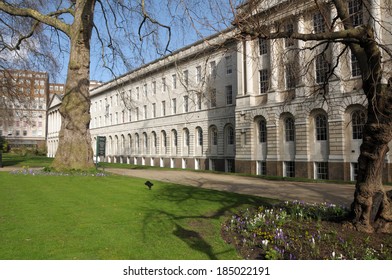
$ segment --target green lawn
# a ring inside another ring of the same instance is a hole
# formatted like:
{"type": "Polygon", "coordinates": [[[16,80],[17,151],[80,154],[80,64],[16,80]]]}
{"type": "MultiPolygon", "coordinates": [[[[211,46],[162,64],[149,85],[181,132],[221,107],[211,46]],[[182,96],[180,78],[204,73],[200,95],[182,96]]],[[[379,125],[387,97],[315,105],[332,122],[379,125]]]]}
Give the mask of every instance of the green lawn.
{"type": "Polygon", "coordinates": [[[220,235],[221,224],[229,212],[263,202],[260,198],[164,183],[155,181],[151,191],[144,185],[145,180],[118,176],[97,177],[69,176],[16,175],[0,171],[0,259],[235,259],[239,258],[233,247],[224,243],[220,235]]]}

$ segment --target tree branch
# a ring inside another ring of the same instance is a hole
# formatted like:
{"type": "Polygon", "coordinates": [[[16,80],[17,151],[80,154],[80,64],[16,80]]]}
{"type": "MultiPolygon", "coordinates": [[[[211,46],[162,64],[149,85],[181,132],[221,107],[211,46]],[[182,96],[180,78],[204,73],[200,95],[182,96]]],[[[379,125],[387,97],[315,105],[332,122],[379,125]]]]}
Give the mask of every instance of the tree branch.
{"type": "MultiPolygon", "coordinates": [[[[45,15],[41,13],[36,10],[27,8],[18,8],[10,5],[4,1],[0,1],[0,10],[6,13],[14,16],[27,17],[34,19],[39,22],[43,23],[58,29],[70,36],[70,26],[62,21],[50,15],[45,15]]],[[[52,13],[52,15],[62,14],[66,12],[73,14],[69,9],[65,9],[52,13]]]]}

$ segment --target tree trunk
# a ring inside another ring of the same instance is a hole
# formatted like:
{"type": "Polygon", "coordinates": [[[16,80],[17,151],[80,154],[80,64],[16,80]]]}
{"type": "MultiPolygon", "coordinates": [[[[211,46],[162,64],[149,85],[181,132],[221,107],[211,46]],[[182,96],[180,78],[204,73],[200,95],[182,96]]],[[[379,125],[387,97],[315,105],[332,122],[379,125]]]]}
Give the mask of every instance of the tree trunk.
{"type": "MultiPolygon", "coordinates": [[[[363,130],[363,142],[361,146],[361,152],[358,160],[359,168],[354,199],[352,206],[353,214],[355,215],[353,223],[358,230],[368,232],[392,232],[392,201],[385,191],[382,182],[385,157],[389,150],[388,144],[392,139],[392,85],[389,81],[388,85],[382,84],[381,54],[379,49],[374,40],[368,40],[364,45],[363,49],[367,57],[368,71],[366,75],[363,75],[363,89],[368,101],[368,110],[367,114],[368,118],[363,130]]],[[[368,33],[372,39],[372,33],[368,33]]]]}
{"type": "Polygon", "coordinates": [[[90,73],[90,42],[93,23],[93,14],[95,1],[90,0],[78,1],[75,11],[75,17],[74,22],[71,27],[70,44],[71,44],[70,57],[64,95],[60,109],[62,120],[61,129],[59,135],[59,144],[55,158],[52,166],[56,169],[62,170],[67,169],[89,169],[94,167],[93,154],[90,131],[89,132],[90,116],[89,78],[90,73]]]}

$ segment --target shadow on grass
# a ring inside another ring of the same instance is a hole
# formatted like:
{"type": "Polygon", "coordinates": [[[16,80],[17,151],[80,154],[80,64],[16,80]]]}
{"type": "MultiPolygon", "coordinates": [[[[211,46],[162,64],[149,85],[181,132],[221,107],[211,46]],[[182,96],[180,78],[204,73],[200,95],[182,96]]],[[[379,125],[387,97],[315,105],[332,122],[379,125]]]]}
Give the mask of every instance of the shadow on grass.
{"type": "Polygon", "coordinates": [[[208,190],[195,187],[191,187],[171,184],[164,184],[159,188],[155,188],[153,199],[156,206],[168,202],[176,207],[169,211],[158,206],[156,209],[149,211],[144,220],[144,235],[149,224],[158,220],[164,223],[165,220],[170,220],[174,228],[172,234],[183,241],[190,249],[199,251],[209,259],[220,259],[218,256],[226,253],[231,250],[223,250],[219,252],[215,251],[216,246],[212,246],[207,240],[215,240],[220,237],[220,226],[223,221],[238,210],[257,205],[266,205],[270,206],[276,204],[277,200],[263,198],[237,194],[221,191],[208,190]]]}

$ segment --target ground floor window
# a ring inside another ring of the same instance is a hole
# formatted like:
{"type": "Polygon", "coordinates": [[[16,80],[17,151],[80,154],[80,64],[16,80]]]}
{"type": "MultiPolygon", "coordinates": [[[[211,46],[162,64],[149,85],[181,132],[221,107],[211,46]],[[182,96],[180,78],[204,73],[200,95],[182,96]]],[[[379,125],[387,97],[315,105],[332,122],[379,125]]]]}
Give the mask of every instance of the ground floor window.
{"type": "Polygon", "coordinates": [[[256,166],[257,164],[257,175],[265,175],[267,174],[266,161],[257,161],[256,166]]]}
{"type": "Polygon", "coordinates": [[[235,171],[235,164],[234,159],[227,159],[225,162],[225,171],[230,173],[234,173],[235,171]]]}
{"type": "Polygon", "coordinates": [[[287,161],[285,162],[284,163],[284,176],[287,177],[295,177],[295,162],[293,161],[287,161]]]}
{"type": "Polygon", "coordinates": [[[328,162],[316,162],[315,165],[315,179],[319,179],[323,180],[328,179],[328,162]]]}
{"type": "Polygon", "coordinates": [[[350,176],[351,181],[355,181],[357,180],[358,172],[358,167],[359,167],[357,162],[353,162],[352,164],[351,162],[351,172],[350,170],[351,176],[350,176]]]}
{"type": "Polygon", "coordinates": [[[214,171],[215,171],[215,160],[213,159],[209,159],[209,170],[214,171]]]}

